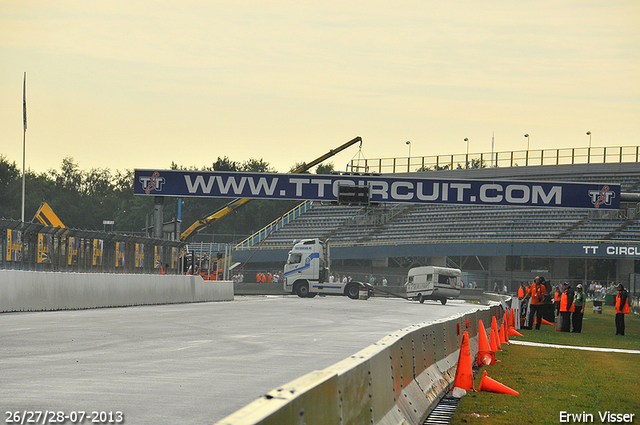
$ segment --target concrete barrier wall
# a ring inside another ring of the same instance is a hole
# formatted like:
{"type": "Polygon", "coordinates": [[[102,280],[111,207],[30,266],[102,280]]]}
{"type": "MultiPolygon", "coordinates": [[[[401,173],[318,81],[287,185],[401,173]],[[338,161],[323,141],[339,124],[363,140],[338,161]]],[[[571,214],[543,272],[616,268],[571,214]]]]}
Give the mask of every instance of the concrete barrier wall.
{"type": "Polygon", "coordinates": [[[172,275],[153,275],[43,272],[8,270],[0,270],[0,312],[39,311],[110,307],[214,301],[229,301],[234,299],[233,283],[222,281],[205,281],[198,276],[172,275]]]}
{"type": "Polygon", "coordinates": [[[502,315],[501,306],[491,306],[441,321],[431,322],[409,327],[388,336],[348,358],[324,370],[315,371],[274,390],[217,423],[217,425],[281,425],[294,424],[321,425],[330,424],[353,425],[369,424],[382,425],[420,425],[452,385],[455,375],[463,332],[469,332],[471,350],[473,357],[477,352],[478,319],[490,324],[493,316],[500,320],[502,315]]]}

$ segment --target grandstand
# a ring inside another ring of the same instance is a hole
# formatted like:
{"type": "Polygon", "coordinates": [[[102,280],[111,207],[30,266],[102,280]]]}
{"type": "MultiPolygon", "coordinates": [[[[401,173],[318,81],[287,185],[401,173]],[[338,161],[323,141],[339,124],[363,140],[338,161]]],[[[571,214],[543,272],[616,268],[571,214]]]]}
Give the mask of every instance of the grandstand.
{"type": "MultiPolygon", "coordinates": [[[[479,256],[492,258],[486,263],[496,265],[503,273],[506,257],[519,256],[548,258],[553,265],[548,272],[563,278],[568,277],[567,258],[605,258],[618,260],[619,278],[635,273],[635,259],[640,257],[640,207],[634,203],[623,203],[620,210],[585,210],[579,209],[427,204],[414,205],[388,204],[370,207],[329,205],[307,202],[303,213],[271,233],[267,238],[251,238],[235,247],[234,259],[244,261],[252,255],[252,261],[282,263],[288,250],[295,240],[314,237],[330,240],[333,260],[384,259],[402,257],[420,258],[423,264],[447,263],[447,256],[479,256]],[[623,250],[624,255],[612,255],[611,244],[635,248],[623,250]]],[[[467,169],[405,173],[404,176],[441,179],[480,180],[520,180],[582,182],[620,184],[624,193],[640,193],[640,168],[637,163],[615,163],[611,164],[580,164],[522,167],[467,169]]]]}

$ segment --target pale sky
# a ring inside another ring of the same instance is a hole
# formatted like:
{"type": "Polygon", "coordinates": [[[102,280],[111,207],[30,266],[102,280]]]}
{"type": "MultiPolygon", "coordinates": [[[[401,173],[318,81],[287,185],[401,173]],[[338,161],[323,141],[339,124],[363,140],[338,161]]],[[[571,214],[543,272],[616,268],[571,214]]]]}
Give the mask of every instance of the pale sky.
{"type": "MultiPolygon", "coordinates": [[[[359,135],[363,138],[363,154],[368,158],[408,156],[406,141],[411,140],[412,156],[465,153],[468,137],[470,152],[491,152],[491,133],[495,131],[495,151],[526,149],[528,132],[532,149],[586,147],[592,131],[592,146],[635,146],[640,142],[640,1],[604,0],[371,1],[174,1],[0,0],[0,154],[22,166],[22,74],[27,71],[27,167],[37,172],[59,169],[63,157],[72,156],[82,169],[168,168],[173,161],[180,165],[203,167],[226,155],[235,162],[261,157],[282,173],[298,162],[309,161],[359,135]]],[[[330,161],[340,170],[358,151],[355,146],[330,161]]]]}

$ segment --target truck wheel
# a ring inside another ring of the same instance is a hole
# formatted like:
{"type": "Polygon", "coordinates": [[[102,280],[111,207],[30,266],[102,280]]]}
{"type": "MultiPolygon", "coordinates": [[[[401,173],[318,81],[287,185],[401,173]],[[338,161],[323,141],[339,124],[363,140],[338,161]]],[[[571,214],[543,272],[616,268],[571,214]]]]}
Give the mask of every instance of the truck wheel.
{"type": "Polygon", "coordinates": [[[440,301],[442,305],[445,305],[447,301],[447,299],[445,298],[443,299],[440,300],[440,301]]]}
{"type": "Polygon", "coordinates": [[[350,284],[352,285],[348,285],[345,289],[345,292],[348,297],[352,299],[359,299],[359,285],[354,284],[350,284]]]}
{"type": "Polygon", "coordinates": [[[419,303],[422,303],[420,304],[424,303],[424,299],[425,300],[423,296],[421,295],[423,294],[419,294],[417,298],[418,298],[419,303]]]}
{"type": "Polygon", "coordinates": [[[309,295],[309,288],[308,283],[304,282],[306,283],[299,283],[294,287],[294,291],[299,297],[304,298],[308,297],[309,295]]]}

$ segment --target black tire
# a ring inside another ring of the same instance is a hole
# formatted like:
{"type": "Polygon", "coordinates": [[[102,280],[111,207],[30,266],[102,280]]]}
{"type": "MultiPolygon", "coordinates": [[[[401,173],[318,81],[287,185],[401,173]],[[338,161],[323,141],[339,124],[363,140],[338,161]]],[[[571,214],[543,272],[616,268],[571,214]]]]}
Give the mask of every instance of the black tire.
{"type": "Polygon", "coordinates": [[[301,282],[295,284],[294,289],[295,294],[302,298],[310,297],[309,296],[309,286],[307,282],[301,282]]]}
{"type": "Polygon", "coordinates": [[[345,293],[349,298],[354,299],[359,299],[359,285],[355,284],[349,284],[351,285],[347,285],[345,289],[345,293]]]}
{"type": "Polygon", "coordinates": [[[447,299],[445,298],[446,299],[441,299],[440,301],[442,305],[445,305],[447,303],[447,299]]]}
{"type": "Polygon", "coordinates": [[[419,294],[417,298],[420,304],[421,302],[421,304],[424,303],[424,299],[425,300],[423,296],[421,295],[423,294],[419,294]]]}

